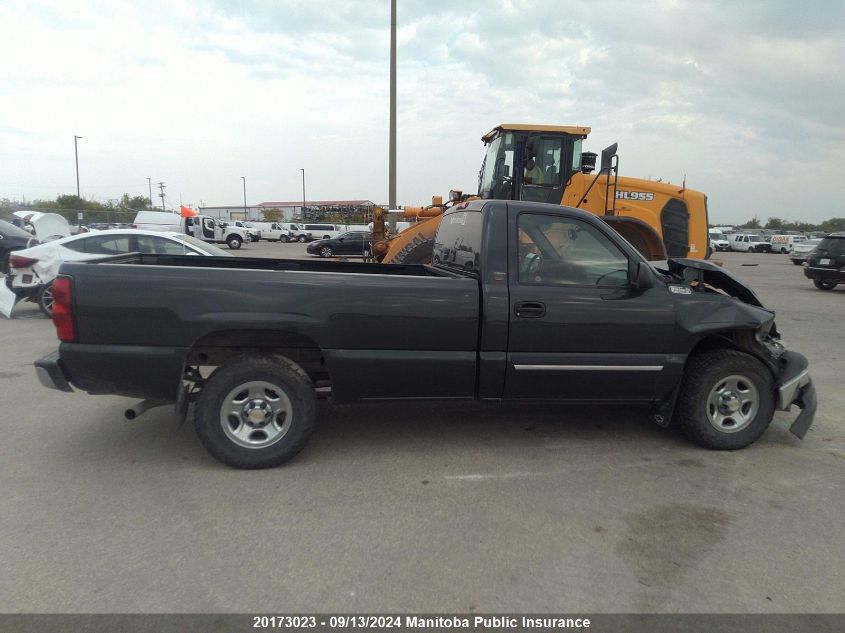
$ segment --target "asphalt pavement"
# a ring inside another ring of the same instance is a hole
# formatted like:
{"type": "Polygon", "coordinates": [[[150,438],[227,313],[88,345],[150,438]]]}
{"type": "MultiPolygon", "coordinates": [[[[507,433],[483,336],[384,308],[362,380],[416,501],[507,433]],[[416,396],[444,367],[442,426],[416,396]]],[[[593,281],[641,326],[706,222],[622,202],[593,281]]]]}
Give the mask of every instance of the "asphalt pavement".
{"type": "MultiPolygon", "coordinates": [[[[845,593],[845,439],[843,378],[845,287],[820,292],[783,255],[727,253],[714,256],[751,284],[764,303],[778,311],[777,324],[788,347],[808,355],[820,405],[815,424],[802,442],[787,432],[794,414],[778,413],[772,426],[758,443],[739,452],[708,452],[650,423],[643,412],[624,408],[495,406],[404,403],[337,407],[321,403],[319,428],[307,448],[287,466],[265,471],[237,471],[217,463],[201,447],[191,424],[175,425],[167,409],[156,409],[129,423],[122,418],[130,399],[46,390],[36,380],[31,361],[57,347],[53,326],[33,305],[18,306],[14,319],[0,321],[0,370],[2,437],[0,444],[0,612],[699,612],[841,612],[845,593]]],[[[245,245],[242,255],[305,257],[303,244],[245,245]]]]}

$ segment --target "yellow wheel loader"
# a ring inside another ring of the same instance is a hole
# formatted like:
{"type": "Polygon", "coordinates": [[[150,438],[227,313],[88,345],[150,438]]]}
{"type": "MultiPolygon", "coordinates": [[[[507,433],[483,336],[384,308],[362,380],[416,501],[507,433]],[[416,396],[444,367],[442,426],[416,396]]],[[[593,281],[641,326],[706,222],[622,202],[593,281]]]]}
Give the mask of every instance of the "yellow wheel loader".
{"type": "Polygon", "coordinates": [[[600,216],[650,260],[662,260],[670,257],[709,258],[707,200],[704,194],[679,185],[618,176],[619,159],[614,144],[602,151],[599,169],[594,176],[597,154],[582,151],[582,144],[592,130],[588,127],[511,124],[502,124],[481,138],[487,149],[479,174],[478,193],[469,195],[453,190],[446,204],[436,195],[429,207],[405,207],[402,219],[416,222],[411,227],[393,236],[387,231],[384,210],[376,209],[374,215],[373,256],[382,263],[430,263],[434,236],[445,208],[476,198],[531,201],[559,204],[579,208],[600,216]]]}

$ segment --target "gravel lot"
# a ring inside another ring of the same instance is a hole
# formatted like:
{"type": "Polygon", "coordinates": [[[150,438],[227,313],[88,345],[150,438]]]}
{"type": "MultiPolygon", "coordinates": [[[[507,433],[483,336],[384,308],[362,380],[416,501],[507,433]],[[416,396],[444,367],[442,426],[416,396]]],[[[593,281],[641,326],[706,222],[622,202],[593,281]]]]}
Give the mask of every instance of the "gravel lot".
{"type": "MultiPolygon", "coordinates": [[[[778,311],[778,325],[788,346],[808,355],[819,396],[819,414],[807,438],[800,442],[786,431],[793,415],[778,414],[771,428],[756,445],[736,453],[707,452],[651,424],[641,412],[620,408],[538,408],[403,404],[321,407],[321,426],[306,451],[286,467],[250,473],[218,465],[201,447],[190,423],[175,427],[167,409],[155,409],[132,423],[121,416],[131,399],[54,392],[39,386],[30,363],[56,347],[54,328],[31,304],[18,307],[14,320],[0,322],[3,441],[0,445],[0,612],[290,612],[294,611],[541,612],[833,612],[843,610],[845,547],[845,438],[843,377],[845,288],[820,292],[782,255],[726,253],[713,257],[750,282],[766,304],[778,311]]],[[[241,255],[305,257],[304,244],[246,245],[241,255]]]]}

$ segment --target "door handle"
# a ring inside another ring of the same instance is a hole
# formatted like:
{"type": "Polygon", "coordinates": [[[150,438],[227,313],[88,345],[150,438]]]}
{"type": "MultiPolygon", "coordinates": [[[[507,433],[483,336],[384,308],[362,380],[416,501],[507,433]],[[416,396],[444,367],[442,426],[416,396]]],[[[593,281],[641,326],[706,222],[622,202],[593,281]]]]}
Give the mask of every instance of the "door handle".
{"type": "Polygon", "coordinates": [[[539,302],[527,301],[525,302],[520,302],[515,305],[514,312],[515,315],[520,318],[536,318],[543,317],[546,312],[545,304],[539,302]]]}

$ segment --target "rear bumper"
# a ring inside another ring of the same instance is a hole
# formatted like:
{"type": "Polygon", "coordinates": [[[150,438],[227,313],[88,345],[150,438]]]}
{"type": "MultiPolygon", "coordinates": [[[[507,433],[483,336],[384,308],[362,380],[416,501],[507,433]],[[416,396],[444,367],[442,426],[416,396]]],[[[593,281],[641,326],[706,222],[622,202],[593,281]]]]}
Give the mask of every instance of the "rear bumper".
{"type": "Polygon", "coordinates": [[[34,362],[36,374],[39,381],[44,387],[66,392],[73,392],[68,379],[60,363],[59,352],[56,351],[34,362]]]}
{"type": "Polygon", "coordinates": [[[777,410],[788,411],[794,403],[802,410],[790,427],[790,431],[798,438],[803,439],[813,422],[817,408],[816,391],[809,373],[808,362],[804,356],[795,352],[786,351],[780,359],[785,365],[777,385],[777,410]]]}
{"type": "Polygon", "coordinates": [[[845,272],[841,269],[824,268],[808,266],[804,268],[804,275],[810,279],[824,281],[828,281],[845,282],[845,272]]]}
{"type": "Polygon", "coordinates": [[[92,345],[62,343],[59,349],[35,362],[36,372],[40,382],[46,387],[63,391],[72,391],[71,386],[92,394],[110,394],[175,403],[182,381],[186,348],[92,345]]]}

